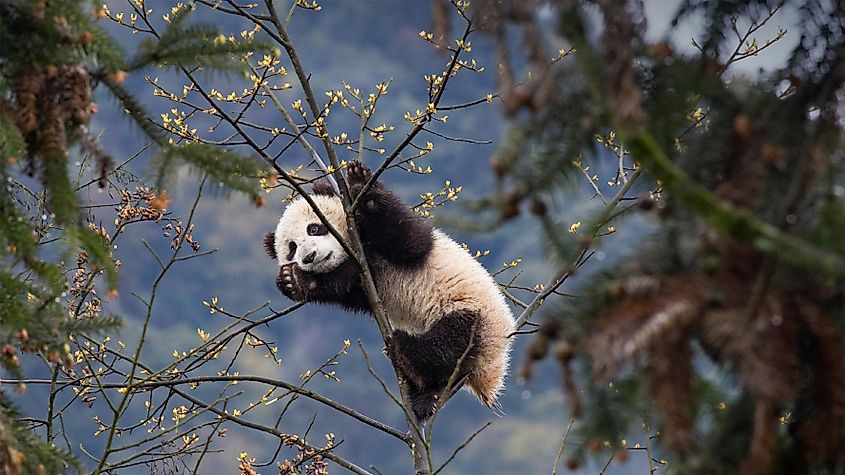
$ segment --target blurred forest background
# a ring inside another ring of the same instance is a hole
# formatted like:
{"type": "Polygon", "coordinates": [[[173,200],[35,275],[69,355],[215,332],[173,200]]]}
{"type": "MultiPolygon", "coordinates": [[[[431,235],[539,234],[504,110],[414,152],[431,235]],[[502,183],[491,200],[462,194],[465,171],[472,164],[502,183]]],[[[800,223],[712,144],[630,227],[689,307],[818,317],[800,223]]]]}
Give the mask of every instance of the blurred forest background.
{"type": "MultiPolygon", "coordinates": [[[[397,127],[369,132],[365,160],[374,170],[415,124],[401,118],[431,103],[430,77],[441,74],[456,49],[485,70],[464,70],[448,84],[441,105],[474,104],[429,115],[431,133],[422,132],[415,143],[434,150],[381,176],[386,183],[472,251],[514,297],[515,315],[550,283],[557,285],[516,341],[500,418],[461,392],[445,406],[433,437],[433,457],[441,461],[483,426],[442,473],[549,473],[555,466],[578,473],[842,473],[845,468],[845,355],[841,337],[845,320],[845,178],[841,138],[845,47],[842,6],[819,2],[634,1],[630,2],[462,2],[300,0],[287,30],[321,105],[327,91],[378,91],[377,84],[390,84],[372,121],[397,127]],[[462,37],[462,12],[474,22],[470,46],[438,39],[462,37]]],[[[11,449],[41,447],[16,429],[30,430],[72,453],[84,473],[109,468],[95,460],[114,434],[127,451],[110,454],[117,460],[143,447],[152,413],[165,427],[191,422],[173,432],[175,441],[112,469],[119,473],[188,472],[203,458],[201,473],[276,473],[288,449],[278,456],[278,439],[235,424],[222,425],[178,394],[127,404],[125,420],[149,422],[111,431],[106,392],[121,401],[117,355],[83,361],[102,345],[130,355],[144,332],[143,367],[163,369],[232,324],[290,306],[274,285],[278,266],[263,254],[261,235],[274,228],[290,190],[264,164],[203,149],[176,149],[197,134],[238,154],[255,155],[225,131],[214,114],[179,116],[190,110],[167,96],[197,98],[180,67],[195,73],[209,95],[235,110],[244,103],[221,100],[251,84],[231,59],[255,50],[250,65],[287,67],[287,77],[273,77],[279,99],[294,114],[308,108],[289,59],[251,20],[221,11],[241,2],[199,2],[185,25],[209,25],[153,43],[144,31],[132,33],[133,4],[152,10],[150,21],[163,32],[188,13],[190,2],[37,2],[2,0],[0,32],[2,174],[5,261],[0,341],[4,346],[0,459],[10,471],[21,462],[11,449]],[[49,84],[58,74],[65,85],[84,80],[96,85],[89,98],[68,86],[38,104],[32,124],[22,120],[29,83],[49,84]],[[83,376],[106,369],[99,389],[50,391],[51,382],[74,379],[59,368],[68,357],[83,376]],[[97,305],[84,307],[90,318],[67,321],[68,310],[84,308],[78,278],[98,278],[97,305]],[[153,290],[157,305],[148,313],[151,284],[163,273],[160,257],[184,246],[186,255],[153,290]],[[218,433],[203,451],[167,458],[195,444],[192,434],[218,433]],[[115,240],[115,209],[122,223],[144,220],[115,240]],[[32,306],[43,327],[20,334],[32,306]],[[61,422],[48,429],[41,422],[63,407],[61,422]],[[78,205],[56,199],[78,186],[78,205]],[[71,179],[59,187],[56,177],[65,163],[71,179]],[[58,114],[61,131],[41,132],[58,114]],[[44,29],[15,29],[30,21],[44,22],[44,29]],[[15,225],[13,207],[30,225],[15,225]],[[67,342],[65,334],[99,335],[67,342]]],[[[191,375],[255,375],[299,384],[405,432],[405,417],[374,379],[355,341],[361,340],[374,370],[395,386],[380,334],[371,319],[308,304],[229,343],[226,356],[191,375]]],[[[410,472],[408,445],[303,396],[267,404],[266,386],[243,381],[234,386],[201,384],[189,394],[271,426],[285,407],[279,430],[322,442],[325,433],[342,458],[384,474],[410,472]]],[[[270,101],[246,116],[258,134],[286,139],[280,167],[311,179],[309,153],[277,129],[289,128],[270,101]]],[[[336,149],[341,160],[355,159],[360,118],[341,109],[326,119],[331,137],[349,134],[336,149]]],[[[283,19],[291,2],[275,2],[283,19]]]]}

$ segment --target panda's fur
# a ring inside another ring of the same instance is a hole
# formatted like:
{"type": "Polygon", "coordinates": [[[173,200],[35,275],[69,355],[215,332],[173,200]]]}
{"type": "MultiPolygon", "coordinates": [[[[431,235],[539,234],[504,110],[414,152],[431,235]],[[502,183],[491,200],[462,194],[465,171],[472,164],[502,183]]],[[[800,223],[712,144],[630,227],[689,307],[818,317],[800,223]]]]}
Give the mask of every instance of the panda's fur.
{"type": "MultiPolygon", "coordinates": [[[[356,219],[378,293],[394,331],[390,356],[410,384],[415,413],[423,420],[431,415],[438,398],[450,380],[459,380],[488,407],[495,408],[508,368],[511,335],[514,322],[512,313],[489,273],[467,252],[448,236],[414,213],[381,183],[377,182],[361,200],[356,219]],[[453,372],[459,361],[462,365],[458,373],[453,372]]],[[[280,268],[277,284],[282,293],[296,301],[335,303],[354,311],[370,312],[370,308],[361,286],[357,268],[334,237],[328,232],[305,199],[298,197],[287,206],[274,232],[264,237],[268,255],[278,260],[280,268]]],[[[317,182],[311,198],[341,237],[348,241],[346,217],[342,204],[328,183],[317,182]]],[[[357,196],[372,173],[358,161],[349,164],[347,179],[352,196],[357,196]]]]}

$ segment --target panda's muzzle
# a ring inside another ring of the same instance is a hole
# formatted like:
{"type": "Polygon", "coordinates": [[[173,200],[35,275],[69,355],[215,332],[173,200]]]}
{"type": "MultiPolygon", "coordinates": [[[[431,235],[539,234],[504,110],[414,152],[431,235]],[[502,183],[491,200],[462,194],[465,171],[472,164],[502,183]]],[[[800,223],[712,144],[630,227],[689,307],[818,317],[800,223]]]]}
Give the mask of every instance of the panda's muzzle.
{"type": "Polygon", "coordinates": [[[303,263],[306,264],[310,264],[314,262],[316,255],[316,251],[312,251],[312,252],[303,258],[303,263]]]}

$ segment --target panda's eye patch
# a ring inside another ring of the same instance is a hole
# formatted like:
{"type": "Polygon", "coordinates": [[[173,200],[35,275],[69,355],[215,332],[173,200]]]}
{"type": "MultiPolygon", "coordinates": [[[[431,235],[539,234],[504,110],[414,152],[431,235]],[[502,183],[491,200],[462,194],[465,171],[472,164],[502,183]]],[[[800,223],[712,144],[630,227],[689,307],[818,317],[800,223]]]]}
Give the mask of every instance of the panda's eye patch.
{"type": "Polygon", "coordinates": [[[307,234],[311,236],[317,236],[326,235],[328,232],[327,227],[322,224],[314,223],[308,225],[307,230],[307,234]]]}
{"type": "Polygon", "coordinates": [[[289,244],[289,252],[287,258],[288,261],[292,260],[296,251],[297,247],[297,245],[294,241],[290,241],[289,244]]]}

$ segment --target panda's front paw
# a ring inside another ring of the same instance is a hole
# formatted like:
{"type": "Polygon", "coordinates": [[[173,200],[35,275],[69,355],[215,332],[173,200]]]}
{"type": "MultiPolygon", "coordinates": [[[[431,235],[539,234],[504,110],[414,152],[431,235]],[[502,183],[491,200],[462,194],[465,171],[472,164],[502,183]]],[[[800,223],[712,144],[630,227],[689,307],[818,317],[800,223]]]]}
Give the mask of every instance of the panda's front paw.
{"type": "MultiPolygon", "coordinates": [[[[348,164],[347,173],[347,181],[349,186],[350,194],[354,199],[359,195],[368,181],[369,181],[373,174],[371,170],[364,164],[358,161],[353,161],[348,164]]],[[[373,203],[369,202],[365,202],[364,205],[371,207],[373,203]]]]}
{"type": "Polygon", "coordinates": [[[369,180],[372,175],[372,171],[363,163],[356,160],[348,163],[347,170],[347,178],[350,188],[355,187],[361,187],[369,180]]]}
{"type": "Polygon", "coordinates": [[[317,287],[317,283],[312,277],[298,269],[294,263],[290,263],[281,267],[279,275],[277,278],[277,286],[283,294],[292,300],[299,302],[308,300],[309,294],[313,292],[317,287]]]}
{"type": "Polygon", "coordinates": [[[296,277],[296,271],[295,264],[291,263],[281,267],[277,280],[277,286],[283,294],[292,300],[297,301],[301,301],[305,300],[304,294],[301,290],[299,283],[296,277]]]}

